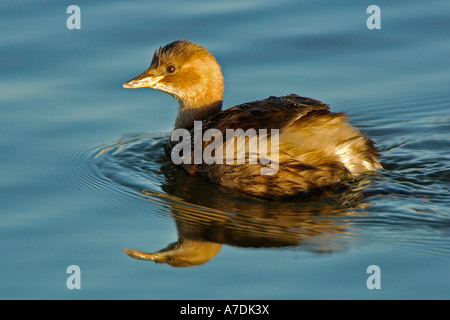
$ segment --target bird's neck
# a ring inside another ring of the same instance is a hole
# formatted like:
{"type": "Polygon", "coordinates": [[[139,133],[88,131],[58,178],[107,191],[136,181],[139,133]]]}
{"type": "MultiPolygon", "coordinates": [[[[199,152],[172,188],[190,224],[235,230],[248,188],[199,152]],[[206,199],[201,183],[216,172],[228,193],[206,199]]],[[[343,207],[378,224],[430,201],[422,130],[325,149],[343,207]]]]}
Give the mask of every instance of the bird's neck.
{"type": "Polygon", "coordinates": [[[188,104],[182,101],[179,101],[180,105],[179,111],[176,120],[174,129],[184,128],[189,130],[194,127],[194,121],[202,121],[211,116],[221,111],[222,107],[222,100],[213,102],[199,105],[192,104],[188,104]]]}

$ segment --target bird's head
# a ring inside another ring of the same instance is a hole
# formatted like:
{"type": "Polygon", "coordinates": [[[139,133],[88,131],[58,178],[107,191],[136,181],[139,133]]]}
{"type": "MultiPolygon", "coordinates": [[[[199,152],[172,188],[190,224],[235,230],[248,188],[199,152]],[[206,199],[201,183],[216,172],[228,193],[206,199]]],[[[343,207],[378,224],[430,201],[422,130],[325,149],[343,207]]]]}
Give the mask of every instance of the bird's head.
{"type": "Polygon", "coordinates": [[[173,42],[155,51],[149,68],[141,74],[125,83],[123,88],[135,88],[150,87],[168,93],[176,98],[180,103],[181,109],[203,108],[205,106],[222,103],[224,86],[222,73],[220,66],[212,54],[205,48],[189,41],[184,40],[173,42]]]}

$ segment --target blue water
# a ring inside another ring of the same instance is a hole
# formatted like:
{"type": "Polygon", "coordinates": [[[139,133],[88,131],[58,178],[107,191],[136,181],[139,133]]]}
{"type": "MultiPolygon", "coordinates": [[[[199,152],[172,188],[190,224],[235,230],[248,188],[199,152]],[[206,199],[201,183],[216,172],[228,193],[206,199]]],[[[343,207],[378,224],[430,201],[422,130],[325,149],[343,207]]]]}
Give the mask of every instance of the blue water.
{"type": "Polygon", "coordinates": [[[57,1],[3,1],[0,5],[0,105],[1,109],[0,126],[0,299],[416,299],[450,299],[450,79],[450,3],[443,1],[278,1],[139,1],[57,1]],[[348,113],[351,122],[378,143],[385,169],[378,176],[324,197],[277,202],[253,199],[185,176],[164,157],[163,148],[174,122],[178,106],[172,97],[150,89],[124,90],[121,84],[145,70],[155,49],[176,39],[188,39],[209,48],[221,65],[225,76],[225,107],[273,96],[295,93],[329,103],[333,111],[348,113]],[[219,254],[202,265],[185,268],[132,259],[121,250],[125,247],[148,252],[157,251],[180,239],[197,239],[222,244],[219,254]],[[73,3],[81,8],[81,30],[68,30],[66,8],[73,3]],[[381,29],[368,30],[366,8],[373,3],[381,7],[381,29]],[[68,290],[66,268],[78,264],[81,272],[81,289],[68,290]],[[381,289],[369,290],[366,284],[370,264],[380,266],[381,289]]]}

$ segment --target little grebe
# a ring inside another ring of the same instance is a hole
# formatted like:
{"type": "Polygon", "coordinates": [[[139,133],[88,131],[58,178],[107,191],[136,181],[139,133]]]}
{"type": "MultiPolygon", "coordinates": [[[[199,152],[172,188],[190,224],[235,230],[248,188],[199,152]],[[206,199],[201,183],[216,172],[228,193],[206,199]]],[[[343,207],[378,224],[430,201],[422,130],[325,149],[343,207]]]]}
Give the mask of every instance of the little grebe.
{"type": "MultiPolygon", "coordinates": [[[[262,158],[268,158],[260,163],[240,162],[218,161],[212,163],[183,161],[179,164],[189,173],[213,183],[236,189],[255,196],[273,198],[295,195],[309,191],[323,188],[370,173],[382,168],[373,142],[365,137],[348,123],[345,113],[330,113],[328,105],[314,99],[301,97],[293,94],[282,97],[270,97],[264,100],[247,103],[222,111],[222,105],[224,85],[220,66],[212,54],[202,46],[188,41],[175,41],[155,51],[149,68],[138,76],[125,83],[123,88],[134,88],[149,87],[168,93],[179,101],[179,110],[174,127],[195,134],[196,121],[201,121],[201,133],[213,128],[216,133],[224,133],[231,129],[242,132],[253,128],[270,130],[266,144],[277,147],[276,157],[272,154],[257,154],[262,158]],[[261,175],[261,168],[268,168],[268,159],[276,163],[277,171],[261,175]]],[[[220,141],[220,147],[215,142],[215,152],[226,150],[225,143],[216,138],[200,143],[201,151],[214,142],[220,141]]],[[[248,149],[244,149],[246,160],[250,158],[250,144],[252,139],[258,136],[244,136],[248,149]]],[[[171,155],[177,145],[170,138],[166,151],[171,155]]],[[[194,159],[195,151],[188,150],[188,156],[194,159]]],[[[239,153],[232,143],[233,155],[239,153]]],[[[196,143],[194,138],[189,147],[194,148],[196,143]]],[[[232,137],[233,141],[238,139],[237,135],[232,137]]]]}

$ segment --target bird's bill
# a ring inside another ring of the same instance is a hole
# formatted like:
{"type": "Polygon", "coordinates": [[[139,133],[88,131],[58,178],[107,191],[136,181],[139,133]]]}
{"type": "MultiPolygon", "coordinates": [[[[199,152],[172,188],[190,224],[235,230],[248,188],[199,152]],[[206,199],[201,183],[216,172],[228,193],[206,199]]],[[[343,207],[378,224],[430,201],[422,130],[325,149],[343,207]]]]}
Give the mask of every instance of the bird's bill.
{"type": "Polygon", "coordinates": [[[149,75],[147,70],[141,74],[125,83],[123,85],[124,88],[140,88],[147,87],[154,88],[157,83],[164,77],[162,76],[157,76],[149,75]]]}

